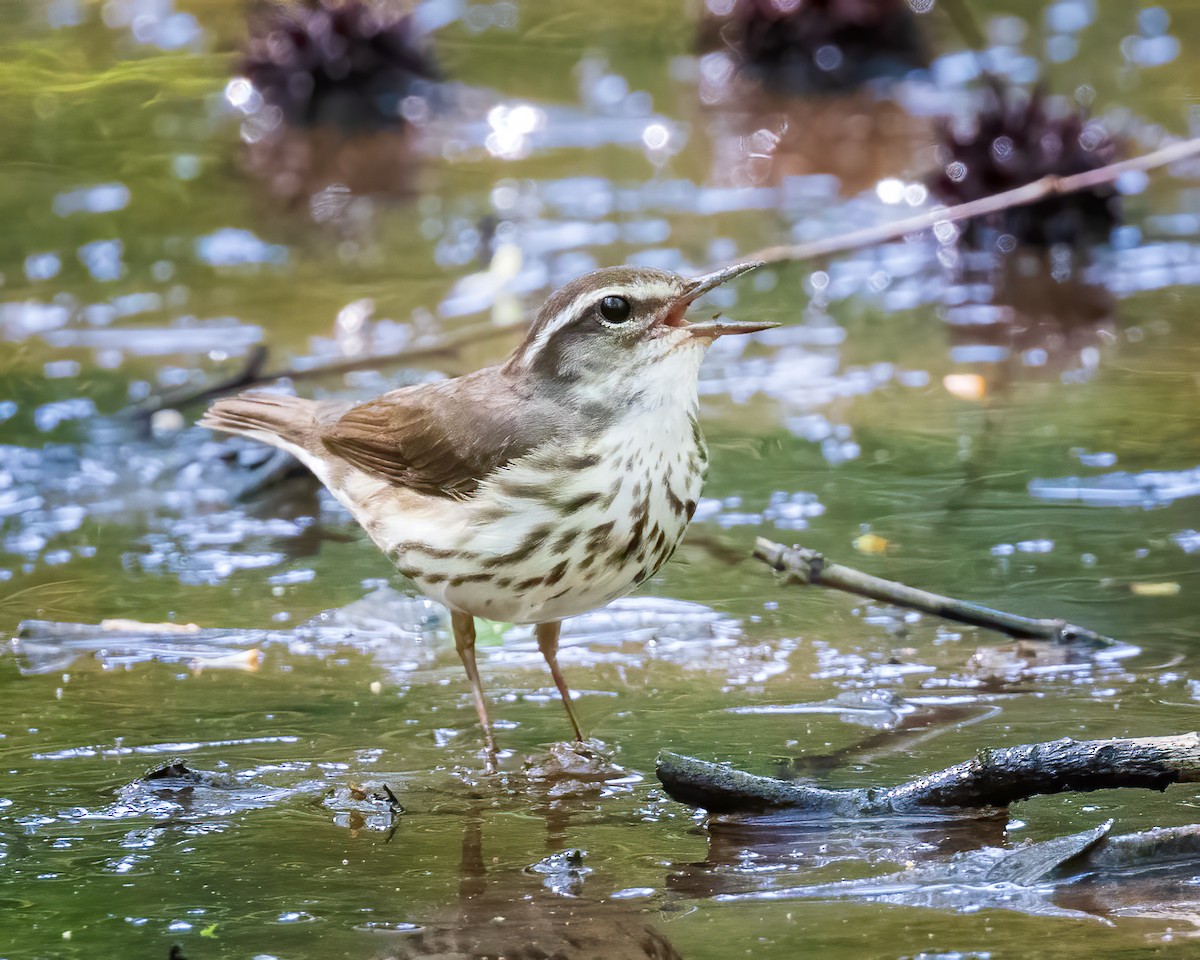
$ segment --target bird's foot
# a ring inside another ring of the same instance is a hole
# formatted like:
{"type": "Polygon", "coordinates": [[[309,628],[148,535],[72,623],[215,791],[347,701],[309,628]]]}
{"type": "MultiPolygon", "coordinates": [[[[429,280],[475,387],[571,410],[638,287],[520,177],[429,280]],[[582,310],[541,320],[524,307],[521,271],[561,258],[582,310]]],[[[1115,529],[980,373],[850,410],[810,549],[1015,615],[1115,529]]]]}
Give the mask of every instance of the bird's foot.
{"type": "Polygon", "coordinates": [[[626,770],[614,762],[611,750],[607,744],[595,738],[582,741],[565,741],[551,744],[545,754],[528,759],[525,764],[527,777],[535,781],[556,781],[569,780],[596,783],[626,776],[626,770]]]}

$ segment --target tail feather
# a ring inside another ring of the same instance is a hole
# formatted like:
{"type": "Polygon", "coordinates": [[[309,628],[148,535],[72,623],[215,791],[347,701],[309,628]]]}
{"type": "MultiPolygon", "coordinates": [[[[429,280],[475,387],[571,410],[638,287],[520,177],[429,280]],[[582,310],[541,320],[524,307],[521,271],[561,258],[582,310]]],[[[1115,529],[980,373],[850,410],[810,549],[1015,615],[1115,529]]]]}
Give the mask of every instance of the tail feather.
{"type": "Polygon", "coordinates": [[[298,397],[268,393],[248,393],[239,396],[221,399],[214,403],[198,422],[200,426],[229,433],[245,436],[294,452],[315,450],[318,443],[316,412],[318,404],[314,401],[298,397]]]}

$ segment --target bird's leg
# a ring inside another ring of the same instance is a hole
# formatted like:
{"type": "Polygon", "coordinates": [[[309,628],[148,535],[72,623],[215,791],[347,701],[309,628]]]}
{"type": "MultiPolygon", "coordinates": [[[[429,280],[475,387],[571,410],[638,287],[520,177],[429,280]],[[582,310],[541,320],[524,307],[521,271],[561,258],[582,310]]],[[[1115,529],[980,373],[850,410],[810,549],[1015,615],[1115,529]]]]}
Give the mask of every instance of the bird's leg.
{"type": "Polygon", "coordinates": [[[473,698],[479,721],[483,729],[490,768],[495,764],[496,748],[492,727],[488,715],[475,658],[475,642],[476,638],[474,617],[468,614],[451,610],[451,620],[457,651],[462,661],[472,688],[473,698]]]}
{"type": "Polygon", "coordinates": [[[570,691],[560,671],[557,660],[561,621],[536,624],[535,632],[539,648],[547,663],[566,710],[574,731],[576,741],[581,743],[584,739],[572,708],[570,691]]]}

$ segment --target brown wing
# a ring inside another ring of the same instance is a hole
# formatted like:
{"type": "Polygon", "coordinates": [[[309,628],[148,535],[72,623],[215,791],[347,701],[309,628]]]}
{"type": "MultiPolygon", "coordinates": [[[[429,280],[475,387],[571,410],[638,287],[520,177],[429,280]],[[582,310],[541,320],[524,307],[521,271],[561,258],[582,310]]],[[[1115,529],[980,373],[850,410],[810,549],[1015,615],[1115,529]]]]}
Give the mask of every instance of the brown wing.
{"type": "Polygon", "coordinates": [[[470,495],[489,474],[554,436],[554,416],[544,403],[517,395],[509,378],[497,368],[488,368],[466,377],[400,389],[354,407],[319,428],[319,437],[329,450],[356,467],[392,483],[424,493],[456,498],[470,495]]]}

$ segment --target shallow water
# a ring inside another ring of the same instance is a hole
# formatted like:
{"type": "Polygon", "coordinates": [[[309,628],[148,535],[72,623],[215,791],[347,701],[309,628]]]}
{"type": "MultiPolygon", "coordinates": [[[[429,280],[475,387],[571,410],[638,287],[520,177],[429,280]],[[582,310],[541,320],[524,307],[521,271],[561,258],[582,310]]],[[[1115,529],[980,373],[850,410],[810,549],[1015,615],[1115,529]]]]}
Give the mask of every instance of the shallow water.
{"type": "MultiPolygon", "coordinates": [[[[514,951],[532,927],[545,948],[569,923],[617,958],[657,935],[685,957],[1084,957],[1179,953],[1197,933],[1193,900],[1165,881],[1130,899],[1062,895],[1099,920],[1054,914],[1054,892],[906,900],[768,897],[773,891],[895,872],[905,863],[1089,829],[1112,817],[1121,833],[1194,821],[1194,788],[1040,798],[983,821],[767,825],[705,820],[662,796],[652,771],[659,748],[839,785],[887,783],[960,761],[984,745],[1186,732],[1200,717],[1200,531],[1199,214],[1194,178],[1125,183],[1126,224],[1093,256],[1017,262],[998,325],[979,262],[938,241],[898,243],[820,263],[772,267],[713,297],[714,309],[785,324],[751,342],[719,343],[703,370],[701,407],[714,461],[696,522],[673,562],[632,598],[567,625],[562,660],[582,723],[622,768],[606,780],[539,761],[568,726],[528,630],[481,625],[481,664],[504,752],[500,777],[484,778],[478,729],[442,611],[410,596],[342,509],[301,477],[271,483],[261,455],[188,426],[200,407],[130,418],[129,405],[220,379],[265,343],[268,371],[383,353],[467,332],[467,345],[421,362],[295,381],[301,393],[358,397],[500,359],[518,338],[507,330],[550,286],[593,266],[626,260],[688,270],[773,244],[843,232],[922,208],[933,113],[962,103],[970,62],[946,22],[932,19],[938,86],[912,81],[880,104],[858,98],[721,105],[720,71],[689,55],[692,22],[673,9],[631,4],[428,4],[436,51],[453,86],[401,164],[390,142],[361,164],[367,184],[340,188],[279,172],[230,67],[246,26],[240,4],[55,3],[0,6],[0,274],[0,630],[15,638],[20,621],[196,623],[203,631],[27,627],[0,660],[0,957],[160,956],[301,958],[445,953],[452,938],[514,951]],[[1019,650],[1003,638],[815,590],[781,586],[749,554],[756,535],[804,545],[883,576],[1031,616],[1065,616],[1127,645],[1105,655],[1019,650]],[[867,119],[860,149],[838,159],[845,113],[867,119]],[[176,758],[203,776],[138,780],[176,758]],[[844,708],[839,696],[880,691],[899,699],[844,708]]],[[[1195,8],[1180,3],[1159,14],[1070,1],[989,22],[996,65],[1019,80],[1040,64],[1057,90],[1093,87],[1094,107],[1143,151],[1189,128],[1195,8]]]]}

